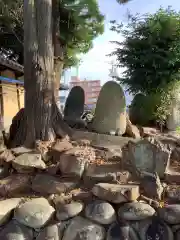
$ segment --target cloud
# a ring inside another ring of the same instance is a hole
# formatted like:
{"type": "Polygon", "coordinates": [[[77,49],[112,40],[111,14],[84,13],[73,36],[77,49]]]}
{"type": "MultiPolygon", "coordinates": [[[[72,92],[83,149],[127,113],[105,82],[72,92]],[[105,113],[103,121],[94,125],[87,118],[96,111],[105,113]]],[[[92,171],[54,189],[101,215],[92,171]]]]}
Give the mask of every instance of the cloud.
{"type": "MultiPolygon", "coordinates": [[[[80,78],[95,79],[100,79],[102,82],[102,84],[107,81],[109,80],[109,71],[111,67],[111,64],[112,60],[115,60],[115,57],[110,57],[106,55],[110,54],[116,47],[116,45],[111,43],[110,41],[121,41],[122,37],[118,34],[109,30],[110,26],[109,24],[106,24],[104,34],[95,39],[93,48],[85,55],[82,58],[82,62],[79,68],[79,76],[80,78]]],[[[73,69],[71,73],[75,73],[75,69],[73,69]]]]}

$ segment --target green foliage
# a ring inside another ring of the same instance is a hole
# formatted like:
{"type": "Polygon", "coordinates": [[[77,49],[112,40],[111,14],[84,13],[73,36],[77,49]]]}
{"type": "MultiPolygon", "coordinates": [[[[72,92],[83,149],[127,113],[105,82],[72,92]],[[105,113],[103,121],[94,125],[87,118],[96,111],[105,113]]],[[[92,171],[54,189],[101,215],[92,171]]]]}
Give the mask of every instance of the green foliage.
{"type": "Polygon", "coordinates": [[[176,131],[179,135],[180,133],[180,127],[179,125],[176,129],[176,131]]]}
{"type": "Polygon", "coordinates": [[[123,74],[123,77],[118,79],[122,84],[126,85],[129,91],[133,93],[141,92],[145,94],[148,94],[162,88],[177,79],[179,75],[180,61],[180,13],[172,10],[169,8],[165,10],[161,9],[156,13],[152,15],[139,16],[139,15],[134,16],[129,16],[129,23],[127,26],[119,25],[113,22],[112,30],[119,32],[123,35],[125,41],[119,42],[115,42],[117,45],[117,49],[111,54],[117,56],[118,66],[126,69],[123,74]]]}
{"type": "MultiPolygon", "coordinates": [[[[77,56],[79,54],[88,52],[91,48],[93,39],[104,32],[104,17],[100,12],[96,0],[82,0],[78,1],[74,0],[58,0],[58,11],[59,15],[58,19],[59,31],[59,37],[61,45],[65,51],[65,67],[76,65],[79,60],[77,56]]],[[[17,59],[22,65],[23,61],[23,0],[0,0],[0,39],[1,53],[13,59],[17,59]]]]}
{"type": "Polygon", "coordinates": [[[148,106],[145,106],[147,115],[151,114],[154,119],[162,125],[164,124],[166,119],[170,112],[170,106],[173,96],[172,92],[180,85],[179,77],[180,77],[179,71],[180,67],[180,13],[169,8],[167,9],[160,9],[154,14],[149,14],[141,16],[137,14],[136,16],[129,15],[129,23],[125,26],[122,24],[118,24],[114,21],[111,22],[112,26],[111,30],[122,34],[125,39],[121,42],[115,42],[117,45],[117,49],[110,55],[115,55],[117,58],[118,66],[125,68],[122,77],[117,79],[133,94],[139,93],[139,92],[144,94],[149,98],[149,102],[142,103],[142,109],[144,104],[148,106]]]}

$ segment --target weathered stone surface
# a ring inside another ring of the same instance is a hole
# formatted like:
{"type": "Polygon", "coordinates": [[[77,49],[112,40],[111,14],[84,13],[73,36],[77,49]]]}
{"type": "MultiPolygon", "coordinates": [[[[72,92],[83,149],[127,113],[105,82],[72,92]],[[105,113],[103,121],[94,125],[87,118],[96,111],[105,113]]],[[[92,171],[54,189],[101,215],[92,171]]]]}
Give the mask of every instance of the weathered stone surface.
{"type": "Polygon", "coordinates": [[[150,119],[149,118],[149,111],[148,113],[146,112],[145,114],[145,106],[147,102],[148,99],[147,98],[144,94],[140,93],[139,93],[135,95],[131,103],[131,105],[129,109],[129,116],[130,120],[133,124],[142,125],[147,125],[150,119]]]}
{"type": "Polygon", "coordinates": [[[165,179],[167,183],[172,184],[173,183],[180,184],[180,172],[170,171],[172,170],[167,170],[165,174],[165,179]]]}
{"type": "Polygon", "coordinates": [[[32,229],[29,228],[16,222],[17,221],[13,220],[7,224],[0,232],[0,239],[5,240],[34,240],[33,233],[32,229]]]}
{"type": "Polygon", "coordinates": [[[12,175],[11,175],[1,180],[0,181],[0,196],[13,196],[15,194],[20,193],[26,191],[30,188],[30,176],[20,174],[14,175],[16,174],[12,175]]]}
{"type": "Polygon", "coordinates": [[[72,197],[75,201],[81,201],[86,204],[87,204],[93,201],[93,199],[97,198],[94,196],[92,192],[87,189],[83,189],[79,188],[78,190],[76,189],[71,191],[72,197]]]}
{"type": "Polygon", "coordinates": [[[175,233],[175,237],[174,240],[179,240],[180,238],[180,230],[179,230],[175,233]]]}
{"type": "Polygon", "coordinates": [[[123,161],[124,167],[129,168],[133,173],[134,171],[135,173],[134,168],[138,171],[153,172],[157,172],[160,178],[163,178],[165,173],[169,166],[169,163],[171,151],[166,148],[166,146],[161,143],[153,138],[147,138],[149,139],[144,139],[137,142],[138,143],[129,142],[127,148],[122,149],[123,153],[123,161]]]}
{"type": "Polygon", "coordinates": [[[12,161],[15,157],[9,149],[7,149],[1,153],[0,156],[0,163],[2,164],[7,162],[8,163],[12,161]]]}
{"type": "Polygon", "coordinates": [[[166,193],[168,198],[172,200],[177,201],[179,202],[180,200],[180,186],[174,185],[170,186],[169,185],[166,189],[166,193]]]}
{"type": "Polygon", "coordinates": [[[11,164],[5,163],[1,165],[0,166],[0,179],[2,179],[8,176],[9,175],[10,165],[11,164]]]}
{"type": "Polygon", "coordinates": [[[179,108],[180,100],[180,96],[179,92],[180,88],[179,87],[173,90],[175,91],[172,92],[173,96],[173,99],[171,100],[171,104],[169,109],[170,113],[167,118],[166,122],[166,126],[168,130],[175,131],[178,126],[179,128],[180,124],[180,117],[179,119],[180,112],[179,108]]]}
{"type": "Polygon", "coordinates": [[[49,150],[50,150],[52,142],[50,141],[46,141],[36,140],[35,145],[35,151],[41,155],[43,161],[46,162],[51,161],[52,157],[52,155],[51,155],[49,150]]]}
{"type": "Polygon", "coordinates": [[[58,139],[54,145],[52,147],[52,149],[51,149],[54,162],[59,162],[60,158],[62,153],[69,150],[73,148],[73,146],[67,139],[61,140],[58,139]]]}
{"type": "Polygon", "coordinates": [[[180,206],[179,204],[176,204],[172,205],[168,205],[162,208],[159,208],[158,210],[158,214],[162,220],[163,219],[166,222],[170,224],[179,224],[180,222],[180,206]]]}
{"type": "Polygon", "coordinates": [[[39,175],[36,175],[32,182],[32,189],[36,192],[38,192],[44,194],[49,194],[62,193],[67,191],[77,186],[77,182],[71,181],[71,179],[68,180],[63,178],[59,178],[49,175],[41,174],[37,174],[39,175]]]}
{"type": "Polygon", "coordinates": [[[46,172],[51,175],[56,175],[56,174],[59,170],[59,165],[57,162],[56,164],[52,164],[50,165],[46,168],[46,172]]]}
{"type": "Polygon", "coordinates": [[[92,190],[93,194],[101,199],[114,203],[119,203],[136,200],[139,196],[139,186],[137,185],[124,185],[103,183],[99,183],[94,186],[92,190]]]}
{"type": "Polygon", "coordinates": [[[2,131],[0,131],[0,153],[4,151],[6,148],[4,141],[4,139],[2,131]]]}
{"type": "Polygon", "coordinates": [[[128,136],[136,139],[140,139],[141,138],[139,130],[136,126],[132,124],[127,115],[126,120],[126,132],[125,132],[128,136]]]}
{"type": "Polygon", "coordinates": [[[180,162],[180,147],[176,147],[172,150],[171,159],[179,162],[180,162]]]}
{"type": "Polygon", "coordinates": [[[100,224],[110,224],[116,221],[116,214],[114,208],[108,203],[100,200],[96,200],[91,203],[88,204],[85,209],[85,214],[86,218],[87,218],[100,224]]]}
{"type": "Polygon", "coordinates": [[[67,226],[69,223],[70,222],[65,222],[61,223],[61,222],[56,224],[50,225],[41,230],[38,234],[36,238],[36,240],[61,240],[63,236],[64,231],[67,226]]]}
{"type": "Polygon", "coordinates": [[[84,239],[91,240],[104,240],[105,236],[105,229],[101,226],[98,225],[84,218],[78,216],[74,218],[73,218],[64,233],[62,240],[86,240],[84,239]]]}
{"type": "Polygon", "coordinates": [[[34,153],[24,153],[15,158],[12,162],[13,167],[20,173],[27,173],[35,171],[33,170],[36,169],[45,169],[46,167],[45,163],[42,161],[41,156],[40,154],[34,153]]]}
{"type": "Polygon", "coordinates": [[[71,150],[67,151],[63,154],[62,155],[60,159],[59,166],[62,173],[67,175],[70,176],[74,176],[81,177],[84,171],[85,165],[90,161],[94,161],[95,159],[95,151],[91,148],[86,148],[88,147],[82,148],[78,148],[78,147],[71,150]]]}
{"type": "Polygon", "coordinates": [[[107,237],[106,240],[118,240],[122,239],[127,240],[139,240],[139,238],[136,232],[135,231],[130,225],[126,224],[120,224],[116,222],[112,224],[109,228],[107,233],[107,237]]]}
{"type": "Polygon", "coordinates": [[[25,153],[29,153],[32,152],[32,149],[27,148],[23,146],[21,146],[19,147],[13,148],[11,149],[12,153],[16,156],[18,156],[25,153]]]}
{"type": "Polygon", "coordinates": [[[142,240],[149,239],[167,240],[174,240],[172,231],[168,225],[157,217],[154,217],[149,221],[142,227],[138,229],[139,235],[140,235],[142,240]]]}
{"type": "Polygon", "coordinates": [[[121,163],[111,162],[105,162],[101,164],[90,164],[86,167],[83,179],[85,184],[89,184],[93,185],[100,182],[102,183],[104,182],[111,183],[116,182],[116,180],[122,183],[127,183],[130,178],[130,174],[128,171],[124,171],[120,170],[121,168],[121,163]]]}
{"type": "Polygon", "coordinates": [[[132,138],[126,137],[109,135],[105,134],[100,134],[93,132],[91,132],[76,130],[73,134],[71,138],[71,139],[76,141],[79,139],[86,139],[90,141],[91,141],[91,146],[95,146],[100,147],[107,148],[111,149],[113,145],[114,146],[117,150],[122,148],[123,147],[130,141],[137,142],[138,140],[132,138]]]}
{"type": "Polygon", "coordinates": [[[139,202],[133,202],[129,203],[126,203],[122,206],[119,208],[118,213],[119,219],[128,220],[142,220],[152,216],[155,214],[155,210],[149,205],[145,203],[139,202]]]}
{"type": "Polygon", "coordinates": [[[148,198],[154,199],[161,200],[161,197],[163,192],[163,188],[160,181],[159,177],[156,172],[154,174],[143,172],[143,175],[140,182],[141,182],[141,187],[143,190],[145,194],[145,196],[150,197],[148,198]]]}
{"type": "Polygon", "coordinates": [[[14,216],[17,221],[22,224],[26,226],[28,226],[32,228],[40,228],[44,226],[51,218],[55,211],[55,210],[48,202],[45,198],[36,198],[26,202],[17,208],[16,208],[14,216]]]}
{"type": "Polygon", "coordinates": [[[109,81],[105,83],[100,92],[96,106],[94,117],[92,125],[92,129],[99,133],[103,133],[108,134],[112,131],[121,135],[125,133],[126,127],[126,105],[125,96],[123,90],[119,84],[113,81],[109,81]],[[106,107],[106,111],[104,111],[105,109],[106,107]]]}
{"type": "Polygon", "coordinates": [[[142,137],[153,136],[157,134],[158,134],[159,130],[155,129],[156,128],[144,127],[140,127],[140,133],[142,137]]]}
{"type": "Polygon", "coordinates": [[[78,215],[83,209],[83,204],[80,202],[72,202],[68,204],[57,204],[56,207],[56,216],[59,221],[62,221],[67,220],[78,215]]]}
{"type": "Polygon", "coordinates": [[[107,161],[121,161],[122,153],[121,149],[119,145],[113,145],[109,143],[110,144],[103,145],[99,144],[101,145],[92,145],[96,150],[96,154],[97,158],[101,158],[106,160],[107,161]]]}
{"type": "Polygon", "coordinates": [[[11,198],[13,199],[8,199],[0,201],[0,226],[6,222],[9,218],[13,209],[15,209],[21,201],[21,199],[19,198],[11,198]]]}
{"type": "Polygon", "coordinates": [[[72,88],[67,98],[64,110],[64,118],[68,118],[75,119],[75,118],[80,119],[81,115],[82,115],[84,110],[84,106],[85,96],[83,88],[79,86],[76,86],[72,88]]]}

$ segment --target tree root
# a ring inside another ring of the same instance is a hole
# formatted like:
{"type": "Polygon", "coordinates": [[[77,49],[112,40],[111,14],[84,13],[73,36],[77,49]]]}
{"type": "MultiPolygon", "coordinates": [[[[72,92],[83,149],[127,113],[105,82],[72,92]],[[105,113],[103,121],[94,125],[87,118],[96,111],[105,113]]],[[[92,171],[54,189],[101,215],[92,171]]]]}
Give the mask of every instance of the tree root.
{"type": "MultiPolygon", "coordinates": [[[[15,115],[12,121],[12,123],[10,127],[10,131],[8,145],[9,148],[12,148],[24,145],[25,146],[30,147],[34,147],[36,140],[48,141],[52,141],[53,142],[56,138],[60,138],[71,137],[73,132],[73,130],[69,127],[67,123],[65,123],[61,114],[56,104],[54,104],[53,109],[53,113],[51,117],[51,128],[49,128],[48,137],[48,139],[39,139],[39,137],[32,135],[35,133],[35,129],[32,133],[29,133],[27,117],[25,113],[25,109],[23,108],[15,115]],[[26,139],[28,134],[30,139],[26,139]],[[33,142],[32,144],[32,140],[33,138],[33,142]]],[[[38,132],[41,132],[38,128],[38,132]]]]}

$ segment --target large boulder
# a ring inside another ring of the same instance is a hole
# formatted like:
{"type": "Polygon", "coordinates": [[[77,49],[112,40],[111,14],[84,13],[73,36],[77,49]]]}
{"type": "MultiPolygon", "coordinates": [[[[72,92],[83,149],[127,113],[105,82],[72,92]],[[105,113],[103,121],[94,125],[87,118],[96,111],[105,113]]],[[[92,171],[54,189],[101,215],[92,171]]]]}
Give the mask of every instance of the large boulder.
{"type": "Polygon", "coordinates": [[[73,218],[68,226],[65,231],[62,240],[82,240],[86,239],[91,240],[104,240],[105,236],[105,230],[103,227],[88,220],[79,216],[73,218]]]}
{"type": "Polygon", "coordinates": [[[172,205],[168,205],[162,208],[159,208],[158,211],[158,216],[163,220],[169,224],[180,224],[180,205],[178,204],[174,204],[172,205]]]}
{"type": "Polygon", "coordinates": [[[100,201],[102,200],[97,200],[88,204],[85,209],[85,215],[87,218],[100,224],[110,224],[116,221],[116,214],[114,208],[108,202],[100,201]]]}
{"type": "Polygon", "coordinates": [[[5,240],[25,240],[25,239],[29,240],[33,240],[34,238],[32,229],[29,228],[25,226],[18,223],[17,221],[13,220],[6,225],[5,226],[0,232],[0,239],[5,240]]]}
{"type": "Polygon", "coordinates": [[[126,203],[122,206],[119,208],[118,213],[119,219],[131,221],[134,220],[132,221],[136,220],[137,221],[145,219],[149,217],[152,217],[155,213],[155,209],[154,209],[149,205],[145,203],[139,202],[133,202],[129,203],[126,203]]]}
{"type": "Polygon", "coordinates": [[[21,205],[17,208],[16,208],[14,216],[17,221],[22,224],[29,227],[34,228],[40,228],[42,227],[50,220],[53,215],[55,211],[55,210],[48,202],[45,198],[37,198],[30,200],[21,205]]]}

